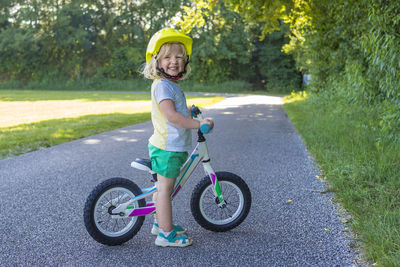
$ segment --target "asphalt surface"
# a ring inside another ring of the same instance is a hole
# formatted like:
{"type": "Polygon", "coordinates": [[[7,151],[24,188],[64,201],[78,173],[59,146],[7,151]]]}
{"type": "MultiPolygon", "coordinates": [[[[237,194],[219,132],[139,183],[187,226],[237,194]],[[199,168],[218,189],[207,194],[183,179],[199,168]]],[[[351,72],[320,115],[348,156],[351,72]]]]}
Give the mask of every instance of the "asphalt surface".
{"type": "Polygon", "coordinates": [[[147,141],[152,132],[152,124],[148,122],[89,137],[16,157],[0,161],[0,266],[349,266],[358,265],[357,254],[351,247],[352,240],[341,220],[339,209],[332,201],[332,195],[323,193],[327,186],[316,177],[319,173],[305,146],[281,107],[280,97],[254,96],[231,97],[216,105],[204,110],[205,116],[213,118],[216,125],[214,131],[207,137],[212,165],[215,171],[228,171],[236,173],[246,181],[252,193],[252,208],[246,220],[236,228],[226,233],[214,233],[200,227],[191,216],[189,201],[192,189],[205,174],[200,166],[174,201],[174,221],[187,227],[195,243],[189,248],[159,248],[154,245],[155,238],[150,234],[152,218],[147,217],[142,228],[134,238],[121,246],[110,247],[97,243],[87,233],[83,223],[83,207],[87,196],[98,183],[110,177],[128,177],[142,187],[150,186],[150,174],[130,168],[130,162],[137,157],[147,157],[147,141]]]}

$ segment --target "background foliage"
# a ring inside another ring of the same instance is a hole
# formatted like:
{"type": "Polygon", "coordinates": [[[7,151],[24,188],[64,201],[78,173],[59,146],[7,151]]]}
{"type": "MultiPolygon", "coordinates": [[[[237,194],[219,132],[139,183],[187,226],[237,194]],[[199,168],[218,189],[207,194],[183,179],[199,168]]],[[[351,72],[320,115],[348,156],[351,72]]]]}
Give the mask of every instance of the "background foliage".
{"type": "MultiPolygon", "coordinates": [[[[305,88],[310,94],[307,100],[286,106],[293,121],[301,121],[298,127],[304,136],[310,149],[314,152],[323,170],[340,200],[353,216],[353,226],[363,243],[363,251],[368,259],[381,266],[398,266],[400,261],[399,255],[400,241],[398,233],[400,217],[400,200],[398,192],[398,177],[400,133],[400,6],[397,1],[378,0],[374,1],[364,0],[288,0],[224,0],[229,8],[240,13],[250,25],[261,23],[262,31],[261,36],[280,26],[279,19],[283,20],[290,28],[289,34],[290,42],[284,45],[283,50],[293,56],[300,71],[311,75],[311,84],[305,88]]],[[[208,2],[209,9],[216,5],[216,0],[208,2]]],[[[273,34],[266,37],[270,42],[273,34]]]]}
{"type": "Polygon", "coordinates": [[[301,74],[296,70],[293,59],[281,51],[282,45],[289,40],[280,32],[259,42],[263,22],[247,24],[242,15],[228,8],[223,1],[213,1],[211,11],[209,3],[182,0],[145,1],[79,0],[70,1],[66,0],[2,0],[0,9],[0,82],[21,81],[25,83],[64,83],[90,78],[96,80],[107,78],[121,80],[141,78],[138,72],[144,62],[145,49],[150,38],[155,31],[167,26],[178,27],[189,31],[194,40],[194,53],[192,63],[193,71],[191,79],[197,82],[219,83],[235,80],[251,83],[254,88],[278,92],[286,92],[299,89],[301,85],[301,74]]]}
{"type": "MultiPolygon", "coordinates": [[[[310,74],[312,78],[307,90],[315,94],[322,93],[326,96],[335,96],[333,101],[340,101],[344,105],[355,102],[366,107],[372,107],[376,110],[380,129],[398,143],[400,139],[400,6],[396,1],[342,0],[333,1],[325,0],[265,0],[261,1],[251,0],[225,0],[226,6],[242,15],[249,27],[256,25],[261,27],[261,38],[265,37],[266,42],[271,44],[277,33],[265,34],[280,27],[280,33],[284,32],[284,28],[289,24],[290,29],[288,33],[289,43],[283,42],[283,50],[294,57],[298,70],[304,74],[310,74]],[[285,21],[283,25],[279,20],[285,21]]],[[[265,63],[261,60],[273,50],[269,45],[261,48],[258,52],[258,70],[262,73],[273,71],[276,64],[268,66],[274,59],[265,63]]],[[[206,6],[210,11],[216,6],[218,1],[206,1],[206,6]]],[[[279,57],[279,63],[283,63],[292,59],[279,57]]],[[[284,71],[278,73],[282,76],[286,72],[291,72],[286,67],[284,71]]],[[[203,0],[197,0],[196,3],[203,3],[203,0]]]]}
{"type": "Polygon", "coordinates": [[[380,0],[376,1],[358,0],[350,0],[329,1],[325,0],[309,1],[295,1],[294,13],[301,14],[301,16],[288,16],[287,21],[291,25],[292,31],[291,42],[285,46],[285,50],[293,54],[300,69],[304,72],[310,73],[312,77],[312,83],[309,90],[313,92],[320,92],[342,96],[340,100],[348,103],[354,102],[375,108],[379,118],[381,130],[392,136],[394,141],[399,141],[400,121],[400,31],[400,6],[395,2],[380,0]]]}
{"type": "MultiPolygon", "coordinates": [[[[307,100],[293,105],[289,109],[291,118],[301,122],[298,127],[304,136],[310,150],[315,154],[320,165],[342,204],[352,213],[352,225],[362,243],[366,258],[380,266],[398,266],[400,262],[399,254],[400,242],[399,234],[400,208],[400,198],[398,193],[400,129],[400,7],[396,1],[340,0],[335,1],[321,0],[295,0],[289,5],[283,1],[264,0],[264,4],[281,4],[283,20],[290,25],[290,42],[284,46],[284,51],[293,55],[299,69],[304,73],[311,74],[311,84],[305,89],[312,94],[307,100]]],[[[245,9],[246,17],[251,23],[262,21],[271,25],[269,18],[260,16],[260,12],[254,12],[250,9],[245,9]]],[[[227,0],[235,8],[242,9],[238,0],[227,0]]],[[[249,1],[256,5],[257,1],[249,1]]]]}

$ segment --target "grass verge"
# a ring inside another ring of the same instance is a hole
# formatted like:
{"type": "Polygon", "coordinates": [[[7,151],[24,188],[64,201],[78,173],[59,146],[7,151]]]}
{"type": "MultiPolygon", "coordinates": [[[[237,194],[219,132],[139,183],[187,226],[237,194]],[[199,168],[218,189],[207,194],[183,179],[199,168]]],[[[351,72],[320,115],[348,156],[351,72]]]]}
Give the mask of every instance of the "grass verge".
{"type": "MultiPolygon", "coordinates": [[[[143,122],[150,119],[150,94],[114,93],[88,93],[64,91],[28,91],[12,90],[8,91],[4,90],[0,96],[0,118],[6,119],[11,118],[23,122],[25,116],[35,120],[29,123],[17,123],[4,127],[0,127],[0,160],[66,142],[103,132],[143,122]],[[32,102],[35,108],[22,114],[20,111],[27,106],[32,106],[32,102]],[[149,106],[143,107],[143,100],[147,100],[149,106]],[[129,106],[133,109],[125,110],[125,102],[129,106]],[[47,119],[42,119],[53,115],[57,118],[47,119]],[[117,110],[113,106],[123,106],[117,110]],[[91,114],[91,107],[95,107],[92,112],[97,114],[91,114]],[[75,115],[70,116],[73,109],[75,115]]],[[[187,104],[195,104],[202,107],[221,101],[224,97],[206,97],[189,95],[187,104]]]]}
{"type": "MultiPolygon", "coordinates": [[[[59,90],[90,91],[96,90],[97,91],[148,91],[151,85],[152,81],[147,79],[141,78],[122,80],[108,78],[94,77],[89,78],[84,78],[73,80],[45,80],[27,83],[26,84],[20,81],[16,81],[0,82],[0,89],[49,90],[55,91],[59,90]]],[[[253,90],[252,85],[248,82],[237,80],[223,82],[219,83],[203,82],[196,82],[189,80],[184,80],[180,82],[180,84],[185,92],[210,92],[231,93],[252,92],[253,90]]]]}
{"type": "Polygon", "coordinates": [[[112,114],[91,115],[81,116],[74,118],[69,118],[50,120],[35,123],[23,124],[11,127],[0,128],[0,159],[6,158],[49,147],[62,143],[74,140],[111,130],[146,121],[150,119],[150,112],[145,113],[127,114],[116,113],[112,114]]]}
{"type": "Polygon", "coordinates": [[[45,101],[68,100],[77,100],[90,102],[97,101],[128,101],[151,100],[150,93],[138,93],[124,92],[120,93],[110,92],[91,92],[54,90],[38,90],[4,89],[0,89],[0,101],[8,102],[21,101],[45,101]]]}
{"type": "MultiPolygon", "coordinates": [[[[0,90],[37,90],[41,91],[45,90],[50,91],[83,91],[87,92],[94,91],[139,91],[143,92],[148,91],[151,85],[152,81],[143,78],[139,78],[123,80],[108,78],[93,77],[89,78],[84,78],[73,80],[63,80],[65,79],[35,81],[27,83],[24,83],[20,81],[14,81],[0,82],[0,90]]],[[[189,79],[181,81],[180,84],[184,92],[227,93],[265,94],[277,94],[279,95],[286,94],[286,91],[268,91],[265,89],[255,89],[251,83],[239,80],[233,80],[222,82],[197,82],[189,79]]]]}
{"type": "Polygon", "coordinates": [[[380,122],[381,107],[361,105],[356,103],[350,103],[334,96],[322,95],[316,95],[309,97],[305,95],[294,95],[286,101],[284,108],[307,145],[308,150],[313,154],[317,163],[336,195],[339,202],[353,215],[349,223],[354,231],[362,249],[364,255],[368,261],[376,262],[380,266],[400,266],[400,146],[398,142],[381,130],[380,122]]]}

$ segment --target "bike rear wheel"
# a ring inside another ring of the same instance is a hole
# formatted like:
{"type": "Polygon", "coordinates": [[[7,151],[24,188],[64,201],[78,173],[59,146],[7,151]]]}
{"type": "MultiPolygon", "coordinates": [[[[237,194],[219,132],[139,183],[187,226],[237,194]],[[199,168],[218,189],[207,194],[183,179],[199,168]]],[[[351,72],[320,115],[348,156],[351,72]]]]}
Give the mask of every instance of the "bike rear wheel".
{"type": "Polygon", "coordinates": [[[219,200],[214,193],[214,188],[208,176],[204,177],[196,186],[192,194],[191,201],[191,208],[192,214],[199,225],[208,230],[218,232],[222,232],[230,230],[241,224],[247,216],[250,210],[251,204],[251,193],[246,183],[238,176],[232,173],[226,172],[217,172],[216,175],[217,176],[226,205],[223,206],[219,205],[219,200]]]}
{"type": "MultiPolygon", "coordinates": [[[[98,242],[107,245],[119,245],[131,239],[140,229],[144,221],[144,216],[137,216],[125,218],[122,215],[121,218],[112,218],[113,210],[119,205],[125,203],[135,196],[142,194],[141,190],[133,181],[123,178],[111,178],[97,185],[87,198],[84,209],[84,218],[85,226],[89,234],[98,242]]],[[[134,208],[146,206],[145,200],[142,199],[133,203],[134,208]]]]}

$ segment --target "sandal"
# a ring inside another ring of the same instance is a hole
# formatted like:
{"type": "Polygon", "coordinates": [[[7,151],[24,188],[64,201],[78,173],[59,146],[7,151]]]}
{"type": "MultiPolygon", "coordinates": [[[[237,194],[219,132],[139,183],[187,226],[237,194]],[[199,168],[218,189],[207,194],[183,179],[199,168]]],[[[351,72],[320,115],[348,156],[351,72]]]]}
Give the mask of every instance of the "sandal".
{"type": "Polygon", "coordinates": [[[157,237],[155,241],[156,246],[167,247],[184,247],[192,245],[192,240],[188,238],[189,237],[185,234],[178,235],[176,231],[172,230],[169,234],[170,235],[166,236],[162,233],[160,232],[157,237]]]}
{"type": "MultiPolygon", "coordinates": [[[[177,234],[185,234],[187,231],[188,230],[178,225],[173,225],[173,230],[175,230],[177,234]]],[[[152,228],[151,230],[151,234],[157,236],[159,232],[159,227],[158,223],[154,223],[152,228]]]]}

